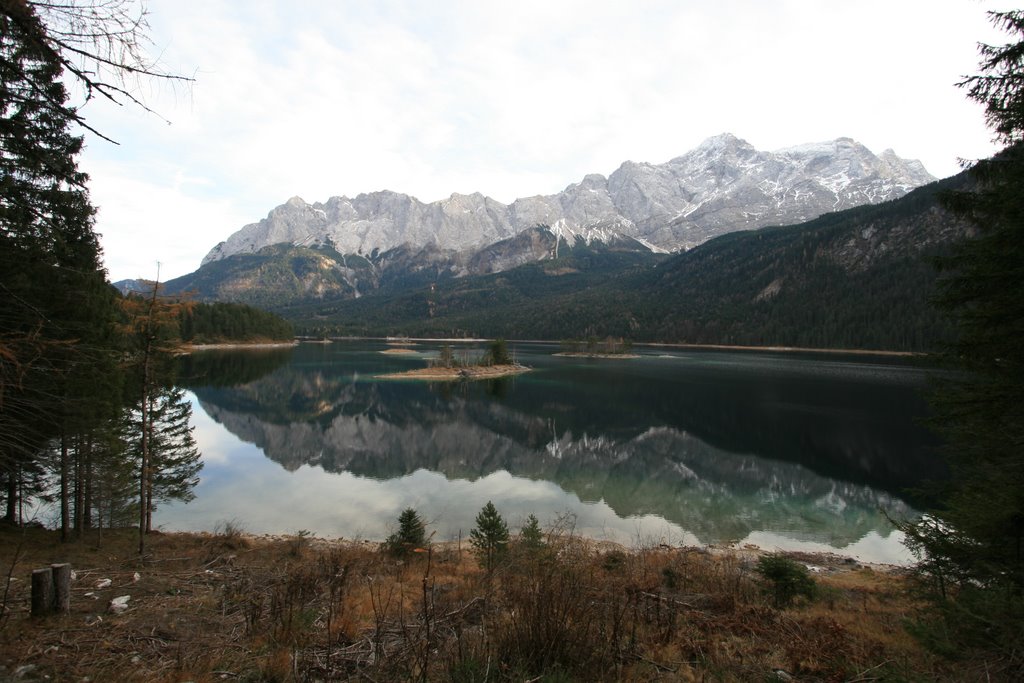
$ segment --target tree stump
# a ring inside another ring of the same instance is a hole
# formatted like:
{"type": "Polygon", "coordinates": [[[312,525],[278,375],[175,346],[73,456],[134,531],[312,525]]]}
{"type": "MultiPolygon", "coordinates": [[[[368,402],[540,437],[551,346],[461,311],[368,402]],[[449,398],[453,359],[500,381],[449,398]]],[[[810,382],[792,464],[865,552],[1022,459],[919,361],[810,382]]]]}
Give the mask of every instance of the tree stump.
{"type": "Polygon", "coordinates": [[[53,606],[53,610],[58,613],[68,613],[70,610],[70,593],[71,565],[67,563],[51,565],[54,587],[53,606]]]}
{"type": "Polygon", "coordinates": [[[53,573],[51,568],[33,570],[32,575],[31,598],[31,612],[32,616],[45,616],[53,611],[54,590],[53,573]]]}
{"type": "Polygon", "coordinates": [[[66,613],[70,611],[70,594],[71,564],[52,564],[49,568],[37,569],[32,572],[31,593],[31,616],[43,616],[55,613],[66,613]]]}

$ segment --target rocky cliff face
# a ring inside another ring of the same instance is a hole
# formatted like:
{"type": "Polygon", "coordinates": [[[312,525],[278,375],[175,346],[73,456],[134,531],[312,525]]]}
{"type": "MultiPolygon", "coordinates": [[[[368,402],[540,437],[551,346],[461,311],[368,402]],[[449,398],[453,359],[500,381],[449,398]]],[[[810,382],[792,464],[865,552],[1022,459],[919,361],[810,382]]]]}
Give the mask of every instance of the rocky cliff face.
{"type": "Polygon", "coordinates": [[[609,177],[591,174],[557,194],[522,198],[507,205],[479,194],[453,194],[447,199],[427,204],[405,194],[384,191],[354,197],[332,197],[326,202],[309,204],[297,196],[271,211],[264,220],[246,226],[212,249],[202,263],[208,264],[235,254],[254,253],[269,245],[329,246],[341,254],[374,255],[403,246],[413,250],[429,246],[446,252],[473,253],[542,224],[565,235],[605,241],[630,238],[654,250],[674,251],[691,248],[724,232],[806,221],[827,212],[894,199],[934,179],[919,162],[904,160],[888,149],[878,156],[849,138],[767,152],[726,133],[709,139],[693,150],[664,164],[625,162],[609,177]]]}

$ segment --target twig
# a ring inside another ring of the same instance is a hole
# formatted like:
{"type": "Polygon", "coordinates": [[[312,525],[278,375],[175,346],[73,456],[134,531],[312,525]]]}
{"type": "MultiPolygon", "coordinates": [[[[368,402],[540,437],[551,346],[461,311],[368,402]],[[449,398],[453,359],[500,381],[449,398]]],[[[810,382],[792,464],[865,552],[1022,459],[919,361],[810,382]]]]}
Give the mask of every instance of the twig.
{"type": "Polygon", "coordinates": [[[648,598],[664,602],[695,610],[699,609],[693,604],[685,602],[664,596],[648,592],[641,592],[641,595],[648,598]]]}
{"type": "Polygon", "coordinates": [[[641,661],[645,662],[653,666],[658,669],[666,672],[673,673],[677,672],[678,667],[674,668],[660,663],[643,656],[639,654],[632,655],[637,659],[641,661]]]}
{"type": "Polygon", "coordinates": [[[0,602],[0,630],[3,630],[7,622],[8,616],[8,611],[7,607],[10,588],[12,582],[13,574],[23,548],[26,534],[23,527],[10,567],[7,574],[7,579],[4,588],[2,602],[0,602]]]}
{"type": "Polygon", "coordinates": [[[480,596],[476,596],[466,604],[444,615],[443,619],[447,620],[458,617],[475,605],[485,602],[484,598],[480,596]]]}
{"type": "MultiPolygon", "coordinates": [[[[174,558],[151,559],[150,564],[155,564],[165,562],[183,561],[187,561],[195,559],[190,557],[178,557],[174,558]]],[[[219,673],[227,675],[238,675],[236,674],[232,674],[229,672],[212,672],[215,673],[219,673]]]]}
{"type": "Polygon", "coordinates": [[[890,660],[886,660],[879,664],[863,671],[854,678],[848,680],[847,683],[856,683],[869,680],[866,675],[872,671],[892,662],[891,658],[890,660]]]}

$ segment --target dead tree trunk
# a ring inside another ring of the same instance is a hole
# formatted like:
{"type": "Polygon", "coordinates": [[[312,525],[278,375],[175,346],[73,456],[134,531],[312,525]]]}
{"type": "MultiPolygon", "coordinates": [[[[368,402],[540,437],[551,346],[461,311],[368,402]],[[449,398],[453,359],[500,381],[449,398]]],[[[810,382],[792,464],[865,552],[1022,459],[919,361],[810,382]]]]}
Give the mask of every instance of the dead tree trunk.
{"type": "Polygon", "coordinates": [[[47,568],[32,571],[31,588],[31,615],[37,617],[56,613],[67,614],[70,610],[70,600],[71,564],[54,564],[47,568]]]}

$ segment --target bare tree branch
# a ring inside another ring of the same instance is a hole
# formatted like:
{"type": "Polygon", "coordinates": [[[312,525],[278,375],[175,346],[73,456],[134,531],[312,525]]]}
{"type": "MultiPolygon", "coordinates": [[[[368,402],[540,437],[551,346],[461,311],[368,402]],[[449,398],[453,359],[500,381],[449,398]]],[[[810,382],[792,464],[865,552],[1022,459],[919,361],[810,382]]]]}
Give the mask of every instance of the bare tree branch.
{"type": "MultiPolygon", "coordinates": [[[[19,25],[38,45],[53,55],[81,89],[85,103],[98,96],[120,106],[126,103],[136,106],[168,123],[167,119],[145,103],[139,93],[143,82],[153,79],[173,84],[194,82],[193,78],[165,70],[147,52],[152,43],[149,37],[148,13],[143,0],[68,0],[64,2],[48,2],[44,0],[0,0],[0,13],[19,25]],[[36,30],[29,18],[33,11],[38,15],[44,27],[42,31],[36,30]]],[[[105,140],[117,144],[114,140],[87,124],[83,116],[75,111],[74,118],[77,124],[105,140]]]]}

